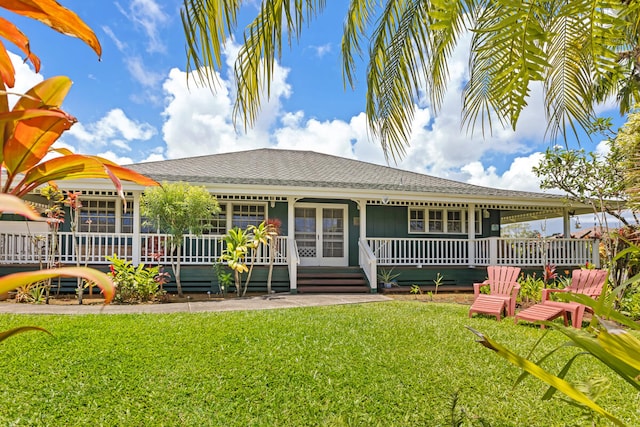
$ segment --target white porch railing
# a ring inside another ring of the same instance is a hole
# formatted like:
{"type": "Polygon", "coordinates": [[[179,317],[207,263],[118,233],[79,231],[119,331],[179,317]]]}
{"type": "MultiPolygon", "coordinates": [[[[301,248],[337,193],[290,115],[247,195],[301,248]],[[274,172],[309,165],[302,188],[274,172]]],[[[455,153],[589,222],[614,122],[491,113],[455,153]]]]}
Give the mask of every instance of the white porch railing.
{"type": "Polygon", "coordinates": [[[547,264],[575,266],[590,263],[599,266],[598,240],[574,239],[520,239],[491,237],[472,240],[460,239],[388,238],[368,238],[367,243],[376,258],[379,265],[454,266],[466,265],[471,266],[504,265],[537,266],[547,264]],[[470,244],[473,245],[473,251],[469,252],[470,244]]]}
{"type": "Polygon", "coordinates": [[[290,285],[290,290],[295,293],[297,289],[297,267],[300,262],[299,254],[297,244],[294,238],[287,240],[288,252],[288,265],[290,285]]]}
{"type": "MultiPolygon", "coordinates": [[[[375,270],[371,265],[460,266],[511,265],[524,266],[539,266],[548,263],[558,265],[576,266],[591,263],[599,267],[598,241],[578,239],[509,239],[494,237],[471,240],[459,239],[388,238],[369,238],[359,243],[360,263],[371,283],[376,283],[375,270]]],[[[104,233],[78,233],[60,232],[57,243],[59,251],[57,262],[64,264],[75,264],[79,254],[79,264],[108,264],[106,257],[115,254],[121,258],[140,261],[146,264],[167,263],[166,255],[168,236],[157,234],[143,234],[135,245],[131,234],[104,233]],[[158,260],[154,254],[162,254],[158,260]]],[[[2,232],[0,236],[0,262],[4,264],[30,264],[47,263],[52,243],[52,234],[35,234],[2,232]]],[[[186,235],[183,241],[181,264],[186,265],[213,264],[219,260],[224,244],[220,235],[208,235],[202,236],[186,235]]],[[[289,265],[290,277],[294,277],[299,262],[294,240],[279,235],[275,246],[274,265],[289,265]]],[[[260,246],[256,264],[266,266],[269,262],[269,246],[260,246]]]]}
{"type": "Polygon", "coordinates": [[[359,244],[359,266],[364,272],[369,282],[371,289],[377,289],[377,261],[375,256],[373,252],[365,240],[359,239],[358,246],[359,244]]]}
{"type": "MultiPolygon", "coordinates": [[[[138,254],[141,263],[152,264],[167,262],[168,240],[169,236],[158,234],[144,234],[140,236],[139,254],[134,253],[133,235],[114,233],[81,233],[59,232],[58,237],[58,247],[57,262],[64,264],[76,264],[77,259],[82,264],[108,264],[107,256],[116,255],[120,258],[131,260],[138,254]]],[[[46,263],[49,258],[52,234],[32,235],[28,233],[6,233],[0,233],[0,262],[7,264],[29,264],[46,263]]],[[[181,265],[200,265],[218,262],[223,246],[222,235],[206,235],[202,236],[186,235],[183,239],[181,265]]],[[[287,265],[287,236],[278,236],[275,244],[274,265],[287,265]]],[[[258,249],[256,265],[269,265],[269,247],[263,245],[258,249]]]]}

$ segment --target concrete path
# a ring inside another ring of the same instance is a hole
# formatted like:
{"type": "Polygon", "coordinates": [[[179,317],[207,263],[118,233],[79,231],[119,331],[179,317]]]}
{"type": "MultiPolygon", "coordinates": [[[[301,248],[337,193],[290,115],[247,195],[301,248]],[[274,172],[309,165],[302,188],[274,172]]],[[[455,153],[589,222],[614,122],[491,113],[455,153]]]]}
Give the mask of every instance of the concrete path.
{"type": "Polygon", "coordinates": [[[119,305],[115,304],[107,305],[60,305],[54,304],[50,305],[20,304],[12,302],[0,302],[0,313],[27,314],[67,314],[71,315],[88,314],[164,313],[257,310],[349,304],[390,301],[392,299],[383,295],[373,294],[283,294],[268,296],[261,296],[181,303],[119,305]]]}

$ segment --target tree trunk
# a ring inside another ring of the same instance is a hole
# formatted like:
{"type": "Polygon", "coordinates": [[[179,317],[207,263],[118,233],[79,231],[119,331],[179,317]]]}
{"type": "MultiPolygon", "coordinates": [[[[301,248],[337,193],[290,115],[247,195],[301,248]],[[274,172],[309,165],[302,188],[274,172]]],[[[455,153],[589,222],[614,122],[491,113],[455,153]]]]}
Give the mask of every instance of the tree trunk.
{"type": "MultiPolygon", "coordinates": [[[[172,247],[172,255],[175,250],[176,258],[174,263],[172,260],[172,268],[173,270],[177,288],[178,295],[181,299],[183,297],[183,293],[181,285],[181,279],[180,275],[181,271],[181,245],[177,245],[173,244],[172,247]]],[[[172,259],[173,261],[173,254],[172,259]]]]}

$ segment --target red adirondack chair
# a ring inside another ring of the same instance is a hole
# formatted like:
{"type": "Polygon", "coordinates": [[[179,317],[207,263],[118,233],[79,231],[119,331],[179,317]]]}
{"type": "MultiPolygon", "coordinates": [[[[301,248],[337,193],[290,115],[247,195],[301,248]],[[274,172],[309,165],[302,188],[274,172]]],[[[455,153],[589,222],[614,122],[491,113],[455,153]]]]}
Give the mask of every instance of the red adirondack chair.
{"type": "Polygon", "coordinates": [[[607,280],[608,270],[584,269],[577,269],[572,271],[572,277],[570,285],[563,289],[542,289],[542,304],[550,306],[559,307],[565,309],[571,316],[572,326],[575,328],[581,328],[583,315],[584,315],[585,309],[591,311],[590,308],[576,302],[562,302],[549,300],[550,293],[569,292],[579,294],[583,294],[595,299],[599,297],[607,280]]]}
{"type": "Polygon", "coordinates": [[[474,301],[470,307],[469,318],[474,313],[482,313],[496,316],[498,321],[503,311],[506,311],[507,316],[513,316],[515,312],[516,298],[519,291],[520,287],[517,281],[521,269],[519,267],[505,266],[489,266],[487,269],[488,279],[481,283],[474,283],[474,301]],[[489,285],[490,290],[489,294],[480,294],[480,288],[485,285],[489,285]]]}

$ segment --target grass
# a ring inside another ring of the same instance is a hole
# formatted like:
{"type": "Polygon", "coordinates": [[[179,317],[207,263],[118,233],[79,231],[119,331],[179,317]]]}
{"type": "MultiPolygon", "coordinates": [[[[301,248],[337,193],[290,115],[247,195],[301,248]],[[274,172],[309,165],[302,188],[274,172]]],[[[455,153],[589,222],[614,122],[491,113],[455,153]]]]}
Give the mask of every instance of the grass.
{"type": "MultiPolygon", "coordinates": [[[[0,425],[149,426],[322,426],[430,426],[451,425],[450,413],[452,396],[458,394],[458,409],[466,414],[466,425],[515,426],[584,425],[581,410],[555,399],[543,403],[540,399],[546,388],[531,377],[513,389],[512,385],[521,372],[475,342],[475,337],[464,326],[469,325],[488,334],[523,355],[543,333],[537,328],[484,318],[467,319],[468,306],[405,301],[369,304],[246,312],[146,315],[32,316],[0,315],[0,330],[23,325],[45,326],[54,336],[32,332],[18,335],[0,344],[2,367],[0,375],[0,425]]],[[[581,357],[570,374],[583,379],[595,374],[610,377],[613,385],[601,404],[630,425],[639,425],[638,394],[594,360],[581,357]]],[[[542,342],[548,349],[564,341],[559,333],[553,332],[542,342]]],[[[572,352],[561,351],[550,364],[556,372],[572,352]]]]}

